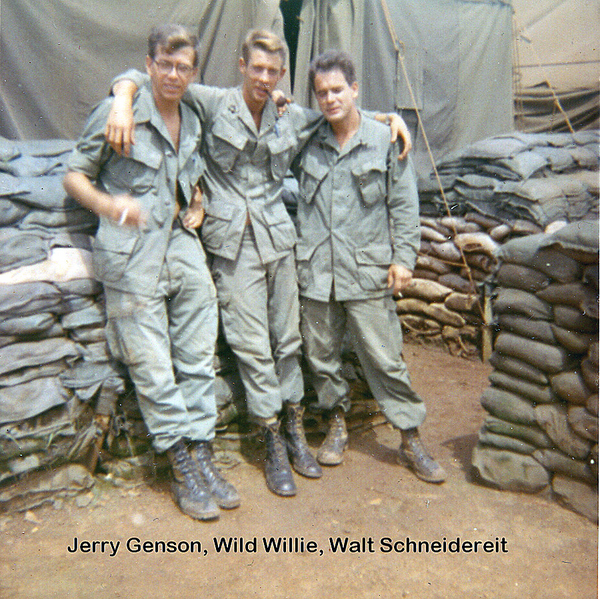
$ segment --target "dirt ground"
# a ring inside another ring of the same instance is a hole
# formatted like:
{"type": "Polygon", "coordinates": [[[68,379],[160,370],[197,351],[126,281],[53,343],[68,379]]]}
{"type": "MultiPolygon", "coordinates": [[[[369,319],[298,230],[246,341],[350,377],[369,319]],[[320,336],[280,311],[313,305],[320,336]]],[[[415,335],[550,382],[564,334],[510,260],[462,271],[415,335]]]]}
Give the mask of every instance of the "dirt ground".
{"type": "MultiPolygon", "coordinates": [[[[229,598],[460,598],[501,599],[506,598],[585,599],[597,597],[598,527],[591,522],[544,497],[495,490],[472,482],[470,471],[470,455],[484,416],[478,397],[487,385],[488,365],[453,357],[440,349],[409,344],[404,352],[415,386],[428,404],[428,417],[421,431],[425,442],[449,473],[447,482],[439,486],[423,483],[397,462],[395,452],[400,438],[387,424],[353,434],[343,465],[325,470],[323,478],[315,481],[297,476],[298,494],[295,498],[277,498],[266,489],[257,457],[246,457],[226,474],[242,494],[242,506],[211,523],[196,522],[181,514],[173,504],[166,481],[140,484],[130,489],[97,482],[88,505],[78,508],[82,501],[65,500],[59,508],[43,507],[22,515],[0,516],[0,595],[1,599],[118,597],[229,598]],[[84,541],[108,541],[93,552],[71,552],[76,537],[80,550],[84,541]],[[457,551],[458,541],[490,541],[475,552],[457,551]],[[217,552],[215,543],[222,539],[237,539],[238,551],[217,552]],[[284,538],[293,551],[266,551],[265,543],[284,538]],[[430,552],[418,552],[408,540],[430,542],[430,552]],[[175,552],[160,552],[160,541],[174,541],[175,552]],[[347,543],[345,554],[332,549],[336,539],[347,543]],[[445,542],[447,551],[433,552],[445,542]],[[145,549],[137,551],[143,541],[149,542],[145,549]]],[[[315,448],[321,439],[315,435],[308,440],[315,448]]]]}

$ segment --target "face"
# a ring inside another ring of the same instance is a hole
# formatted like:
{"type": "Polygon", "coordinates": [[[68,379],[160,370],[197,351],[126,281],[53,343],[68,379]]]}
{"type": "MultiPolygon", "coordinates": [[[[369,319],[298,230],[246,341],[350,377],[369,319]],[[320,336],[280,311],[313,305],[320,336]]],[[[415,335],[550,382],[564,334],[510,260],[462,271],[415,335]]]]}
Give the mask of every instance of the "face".
{"type": "Polygon", "coordinates": [[[358,83],[348,84],[343,74],[340,70],[336,69],[325,72],[317,72],[314,81],[315,94],[320,108],[326,120],[332,124],[345,120],[356,108],[355,101],[358,95],[358,83]]]}
{"type": "Polygon", "coordinates": [[[240,70],[243,76],[243,94],[246,101],[250,106],[261,107],[265,104],[268,98],[278,83],[285,73],[282,58],[279,53],[271,53],[260,49],[254,48],[250,53],[248,64],[240,57],[240,70]]]}
{"type": "Polygon", "coordinates": [[[195,54],[191,47],[184,47],[171,54],[164,52],[159,48],[156,53],[154,59],[147,57],[146,62],[147,71],[150,76],[154,95],[157,101],[179,102],[186,89],[197,73],[197,69],[193,67],[195,54]]]}

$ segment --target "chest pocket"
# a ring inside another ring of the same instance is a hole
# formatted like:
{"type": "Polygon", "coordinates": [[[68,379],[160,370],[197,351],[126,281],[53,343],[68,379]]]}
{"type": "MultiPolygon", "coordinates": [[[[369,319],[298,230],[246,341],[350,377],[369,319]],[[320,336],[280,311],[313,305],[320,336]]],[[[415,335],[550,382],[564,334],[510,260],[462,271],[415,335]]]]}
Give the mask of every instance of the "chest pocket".
{"type": "Polygon", "coordinates": [[[360,192],[363,201],[365,205],[370,206],[385,197],[386,191],[386,184],[387,166],[385,160],[371,160],[355,166],[352,170],[353,179],[360,192]]]}
{"type": "Polygon", "coordinates": [[[294,152],[296,144],[295,140],[288,132],[280,137],[274,138],[267,143],[270,156],[270,163],[272,176],[276,180],[282,180],[285,176],[288,170],[294,156],[294,152]]]}
{"type": "Polygon", "coordinates": [[[239,131],[231,124],[222,118],[218,118],[214,123],[208,136],[208,147],[211,158],[221,167],[224,172],[230,172],[233,168],[237,158],[244,149],[247,141],[247,137],[243,133],[239,131]]]}
{"type": "Polygon", "coordinates": [[[300,175],[299,186],[302,197],[306,203],[311,203],[321,183],[330,171],[330,167],[317,156],[309,152],[305,154],[300,165],[300,175]]]}
{"type": "Polygon", "coordinates": [[[134,196],[141,196],[151,191],[157,183],[157,176],[163,160],[163,153],[154,145],[152,132],[138,125],[135,130],[136,144],[132,146],[129,158],[113,154],[105,171],[106,175],[103,178],[103,182],[108,192],[114,194],[127,192],[134,196]]]}

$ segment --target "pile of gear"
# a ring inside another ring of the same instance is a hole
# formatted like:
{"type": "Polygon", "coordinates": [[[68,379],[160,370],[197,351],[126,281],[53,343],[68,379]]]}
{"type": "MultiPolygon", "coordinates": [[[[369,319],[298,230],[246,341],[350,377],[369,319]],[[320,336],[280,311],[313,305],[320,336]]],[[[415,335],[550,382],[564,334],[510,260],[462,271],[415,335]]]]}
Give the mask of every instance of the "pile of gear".
{"type": "Polygon", "coordinates": [[[422,243],[414,274],[415,279],[397,306],[407,335],[424,339],[443,339],[453,353],[473,354],[473,343],[480,345],[479,334],[484,323],[484,283],[498,268],[496,253],[500,246],[513,239],[555,230],[566,223],[584,220],[597,220],[599,201],[599,132],[595,130],[576,133],[540,134],[515,133],[482,140],[442,159],[428,180],[419,180],[422,243]]]}
{"type": "Polygon", "coordinates": [[[505,243],[498,254],[500,265],[494,279],[493,309],[497,332],[490,361],[494,369],[489,378],[491,385],[483,393],[481,401],[487,412],[471,461],[481,480],[503,489],[532,492],[551,491],[562,503],[598,522],[598,271],[598,222],[584,221],[567,225],[551,235],[539,234],[505,243]]]}

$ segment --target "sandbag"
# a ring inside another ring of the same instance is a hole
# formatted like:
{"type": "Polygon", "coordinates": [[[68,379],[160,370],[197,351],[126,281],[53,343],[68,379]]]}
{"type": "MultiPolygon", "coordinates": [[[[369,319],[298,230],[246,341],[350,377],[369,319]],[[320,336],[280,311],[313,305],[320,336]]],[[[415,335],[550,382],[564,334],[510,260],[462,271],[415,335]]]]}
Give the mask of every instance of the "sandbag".
{"type": "Polygon", "coordinates": [[[423,269],[430,270],[438,274],[445,274],[451,272],[450,266],[438,259],[432,256],[420,255],[417,258],[415,270],[419,269],[423,269]]]}
{"type": "Polygon", "coordinates": [[[485,446],[477,444],[473,451],[472,458],[472,466],[480,478],[484,481],[505,490],[532,492],[538,492],[545,488],[550,482],[550,475],[542,465],[531,456],[485,446]]]}
{"type": "Polygon", "coordinates": [[[565,329],[577,331],[585,333],[593,333],[598,331],[598,321],[583,314],[579,309],[563,305],[555,305],[553,310],[554,314],[554,320],[555,324],[565,329]]]}
{"type": "Polygon", "coordinates": [[[598,443],[598,417],[591,414],[585,407],[575,406],[570,406],[567,411],[567,420],[573,430],[582,437],[598,443]]]}
{"type": "Polygon", "coordinates": [[[593,522],[598,523],[598,491],[596,485],[577,480],[571,477],[560,474],[556,474],[552,479],[552,489],[559,501],[559,502],[578,513],[583,515],[593,522]]]}
{"type": "Polygon", "coordinates": [[[562,304],[571,306],[577,308],[581,311],[583,306],[589,303],[597,303],[599,297],[590,288],[578,282],[564,284],[558,283],[553,283],[544,289],[537,292],[535,296],[551,304],[562,304]]]}
{"type": "Polygon", "coordinates": [[[439,275],[438,282],[450,288],[462,293],[469,294],[475,294],[476,290],[475,286],[469,281],[465,279],[459,275],[454,273],[448,273],[450,274],[439,275]]]}
{"type": "Polygon", "coordinates": [[[581,362],[581,369],[582,377],[585,382],[586,386],[592,391],[598,391],[599,381],[598,372],[598,368],[588,357],[581,362]]]}
{"type": "Polygon", "coordinates": [[[577,460],[558,451],[550,449],[538,449],[534,451],[533,456],[542,466],[554,473],[558,473],[591,483],[595,483],[595,478],[587,462],[581,460],[577,460]]]}
{"type": "Polygon", "coordinates": [[[534,410],[534,406],[532,402],[517,395],[496,387],[488,387],[483,392],[481,399],[481,404],[489,413],[498,418],[519,424],[533,425],[537,424],[534,410]]]}
{"type": "Polygon", "coordinates": [[[487,414],[483,426],[486,430],[497,434],[515,437],[524,441],[529,444],[533,445],[538,448],[549,448],[553,447],[553,442],[544,431],[537,426],[521,425],[503,420],[487,414]]]}
{"type": "Polygon", "coordinates": [[[503,372],[539,385],[547,385],[549,381],[547,374],[531,365],[518,359],[494,351],[490,357],[489,362],[495,368],[503,372]]]}
{"type": "Polygon", "coordinates": [[[500,267],[496,275],[496,281],[499,286],[504,287],[520,289],[531,292],[536,292],[546,287],[550,282],[550,278],[545,274],[537,270],[530,268],[527,266],[505,262],[500,267]]]}
{"type": "Polygon", "coordinates": [[[444,305],[450,310],[462,312],[472,312],[478,307],[478,297],[473,294],[465,294],[457,292],[452,292],[444,299],[444,305]]]}
{"type": "Polygon", "coordinates": [[[503,313],[520,314],[530,318],[546,320],[551,320],[553,314],[551,306],[531,293],[518,289],[504,288],[500,288],[492,304],[494,313],[501,314],[503,313]]]}
{"type": "Polygon", "coordinates": [[[531,340],[509,333],[501,332],[496,339],[494,347],[498,352],[521,360],[547,373],[552,374],[567,370],[573,361],[571,356],[567,351],[562,348],[531,340]]]}
{"type": "Polygon", "coordinates": [[[478,439],[480,444],[524,454],[532,454],[536,447],[521,440],[514,437],[494,433],[485,429],[481,429],[478,439]]]}
{"type": "Polygon", "coordinates": [[[548,344],[553,345],[556,341],[551,324],[545,320],[533,319],[529,317],[508,312],[498,315],[497,322],[501,329],[512,333],[548,344]]]}
{"type": "Polygon", "coordinates": [[[425,310],[425,315],[426,315],[444,324],[459,328],[465,326],[466,323],[463,317],[457,313],[447,309],[443,303],[430,303],[425,310]]]}
{"type": "Polygon", "coordinates": [[[598,336],[590,333],[582,333],[565,329],[554,324],[551,324],[551,329],[556,341],[570,352],[576,354],[586,354],[590,346],[597,337],[598,336]]]}
{"type": "Polygon", "coordinates": [[[576,434],[570,426],[567,419],[567,410],[562,406],[558,404],[551,405],[539,405],[534,410],[536,419],[538,424],[554,442],[557,448],[566,454],[575,458],[584,459],[588,456],[592,446],[591,442],[576,434]]]}
{"type": "Polygon", "coordinates": [[[403,296],[409,298],[411,297],[423,300],[429,303],[434,302],[443,302],[444,300],[452,291],[451,289],[440,284],[432,281],[421,279],[413,278],[408,285],[403,288],[402,293],[403,296]]]}
{"type": "Polygon", "coordinates": [[[552,403],[560,400],[556,394],[548,385],[542,386],[510,375],[495,369],[489,376],[490,383],[537,403],[552,403]]]}
{"type": "Polygon", "coordinates": [[[563,400],[572,404],[584,405],[590,394],[590,390],[585,383],[582,376],[581,371],[569,371],[556,374],[550,377],[550,385],[557,395],[563,400]]]}

